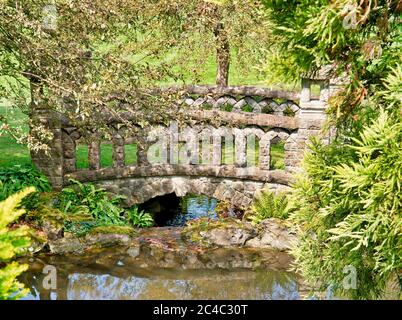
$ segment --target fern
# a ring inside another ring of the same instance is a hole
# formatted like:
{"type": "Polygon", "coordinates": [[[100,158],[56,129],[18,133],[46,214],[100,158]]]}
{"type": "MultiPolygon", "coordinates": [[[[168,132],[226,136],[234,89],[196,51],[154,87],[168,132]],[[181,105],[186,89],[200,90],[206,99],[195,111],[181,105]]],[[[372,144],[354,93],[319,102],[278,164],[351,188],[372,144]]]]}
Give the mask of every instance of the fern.
{"type": "Polygon", "coordinates": [[[154,225],[154,221],[151,215],[152,214],[147,213],[143,211],[139,211],[138,206],[135,206],[128,210],[127,211],[128,217],[130,221],[134,226],[143,228],[150,227],[154,225]]]}
{"type": "Polygon", "coordinates": [[[280,193],[276,194],[271,191],[263,191],[254,201],[252,208],[253,213],[251,215],[250,219],[254,224],[258,224],[265,219],[272,218],[287,219],[289,215],[290,207],[287,195],[284,193],[280,193]]]}

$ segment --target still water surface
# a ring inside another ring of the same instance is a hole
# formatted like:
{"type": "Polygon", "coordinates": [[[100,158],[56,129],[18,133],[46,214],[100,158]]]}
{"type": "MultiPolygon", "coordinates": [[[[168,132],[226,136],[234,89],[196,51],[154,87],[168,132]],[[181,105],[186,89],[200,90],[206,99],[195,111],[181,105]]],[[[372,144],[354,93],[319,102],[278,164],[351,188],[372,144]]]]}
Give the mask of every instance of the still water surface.
{"type": "MultiPolygon", "coordinates": [[[[207,250],[184,243],[180,237],[180,228],[168,227],[143,229],[134,242],[128,246],[104,249],[81,255],[58,256],[44,255],[25,260],[29,265],[29,270],[22,275],[21,280],[30,290],[30,294],[24,299],[66,299],[70,300],[95,299],[301,299],[301,290],[298,277],[293,273],[287,271],[291,258],[284,253],[256,250],[219,248],[207,250]],[[49,270],[56,272],[55,288],[49,288],[49,270]]],[[[170,226],[179,226],[190,220],[205,216],[216,218],[214,211],[217,200],[204,197],[187,197],[181,206],[180,212],[166,224],[170,226]]]]}

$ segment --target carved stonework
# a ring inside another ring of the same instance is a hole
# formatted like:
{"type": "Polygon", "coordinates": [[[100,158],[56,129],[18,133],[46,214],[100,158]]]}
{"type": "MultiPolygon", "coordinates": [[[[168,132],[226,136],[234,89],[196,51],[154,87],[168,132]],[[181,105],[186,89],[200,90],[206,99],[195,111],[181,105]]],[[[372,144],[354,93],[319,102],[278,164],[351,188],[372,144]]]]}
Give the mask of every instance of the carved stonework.
{"type": "MultiPolygon", "coordinates": [[[[129,203],[139,203],[161,194],[175,192],[179,194],[194,192],[209,195],[244,207],[250,204],[256,191],[268,185],[275,188],[288,185],[292,178],[291,173],[298,170],[309,136],[320,134],[329,92],[329,81],[321,79],[303,79],[301,94],[281,91],[274,91],[257,87],[236,87],[194,86],[188,87],[179,103],[189,106],[185,113],[193,120],[185,127],[179,129],[174,122],[168,127],[159,126],[144,128],[134,136],[126,137],[117,128],[109,141],[102,141],[97,134],[87,137],[81,137],[80,128],[69,125],[67,121],[58,121],[59,115],[39,108],[34,110],[32,114],[43,123],[47,123],[54,135],[49,155],[38,154],[32,155],[33,161],[49,178],[56,190],[62,188],[71,178],[85,182],[93,182],[102,186],[113,192],[126,195],[129,203]],[[284,142],[284,170],[272,170],[271,166],[272,156],[271,151],[273,144],[280,140],[284,142]],[[88,145],[88,168],[76,170],[76,150],[78,143],[88,145]],[[112,146],[111,166],[104,168],[100,166],[101,154],[100,145],[106,143],[112,146]],[[125,145],[135,143],[137,146],[137,160],[135,164],[126,165],[126,156],[125,145]],[[313,84],[318,84],[321,91],[317,98],[310,92],[313,84]],[[229,148],[229,154],[233,154],[232,164],[226,163],[227,149],[222,148],[229,148]],[[159,153],[159,162],[152,162],[151,153],[159,153]],[[250,148],[256,152],[250,157],[250,148]]],[[[110,122],[118,121],[110,114],[110,122]]],[[[128,118],[126,120],[135,123],[135,119],[128,118]]],[[[176,88],[158,90],[179,90],[176,88]]]]}

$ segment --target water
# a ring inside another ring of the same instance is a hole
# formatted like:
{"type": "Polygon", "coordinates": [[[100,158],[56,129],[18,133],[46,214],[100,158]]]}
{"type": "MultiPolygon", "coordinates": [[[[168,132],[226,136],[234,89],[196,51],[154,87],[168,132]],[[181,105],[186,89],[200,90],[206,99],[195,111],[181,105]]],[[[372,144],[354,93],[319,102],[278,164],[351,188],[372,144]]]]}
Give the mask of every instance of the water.
{"type": "Polygon", "coordinates": [[[117,300],[152,299],[288,299],[300,299],[301,295],[297,277],[293,274],[284,270],[280,271],[266,269],[252,270],[242,268],[234,269],[205,269],[193,270],[165,268],[144,268],[136,264],[130,264],[122,257],[115,256],[110,250],[109,259],[112,255],[115,259],[104,261],[98,257],[86,258],[79,262],[80,258],[62,257],[43,257],[31,260],[29,270],[20,278],[30,290],[30,294],[23,299],[32,300],[64,299],[73,300],[94,299],[117,300]],[[56,268],[57,276],[56,288],[47,290],[43,284],[46,283],[43,268],[49,263],[56,268]]]}
{"type": "MultiPolygon", "coordinates": [[[[30,294],[24,299],[66,299],[70,300],[97,299],[117,300],[124,299],[299,299],[303,294],[303,289],[300,285],[300,280],[294,273],[288,272],[291,260],[289,255],[278,251],[241,248],[205,248],[193,243],[186,243],[181,239],[181,227],[163,227],[157,228],[142,229],[127,246],[93,250],[82,255],[68,255],[64,256],[42,255],[30,259],[26,258],[21,262],[29,264],[29,270],[22,275],[20,279],[30,290],[30,294]],[[49,283],[51,275],[43,270],[54,270],[54,281],[49,283]],[[55,286],[49,288],[50,283],[55,286]]],[[[189,220],[203,217],[216,218],[215,208],[218,201],[206,197],[190,196],[181,201],[181,205],[171,210],[176,210],[166,224],[170,226],[180,226],[189,220]]],[[[166,203],[177,203],[177,199],[169,198],[150,205],[157,208],[166,207],[166,203]]]]}
{"type": "Polygon", "coordinates": [[[168,220],[165,224],[167,226],[181,226],[185,225],[187,221],[200,218],[207,217],[211,219],[217,219],[217,215],[215,209],[217,204],[217,200],[213,198],[209,198],[205,196],[192,196],[194,195],[182,198],[180,205],[177,209],[177,214],[172,218],[168,220]]]}

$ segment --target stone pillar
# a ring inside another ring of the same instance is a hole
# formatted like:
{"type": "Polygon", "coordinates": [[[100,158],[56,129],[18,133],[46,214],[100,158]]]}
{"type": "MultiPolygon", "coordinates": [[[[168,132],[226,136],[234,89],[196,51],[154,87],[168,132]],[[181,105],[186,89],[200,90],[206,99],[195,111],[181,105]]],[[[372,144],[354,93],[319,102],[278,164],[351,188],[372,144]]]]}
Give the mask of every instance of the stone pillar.
{"type": "Polygon", "coordinates": [[[210,128],[206,128],[201,131],[201,164],[206,165],[210,165],[212,162],[212,146],[213,146],[211,142],[212,138],[212,130],[214,130],[210,128]]]}
{"type": "Polygon", "coordinates": [[[247,166],[247,142],[246,137],[244,133],[241,129],[234,129],[235,139],[235,162],[236,166],[243,167],[247,166]]]}
{"type": "Polygon", "coordinates": [[[124,144],[124,140],[120,134],[116,133],[114,136],[112,141],[113,145],[113,167],[123,167],[125,164],[125,157],[124,144]]]}
{"type": "Polygon", "coordinates": [[[39,125],[44,127],[52,133],[53,137],[47,144],[49,148],[47,151],[42,150],[36,152],[31,149],[31,157],[32,161],[37,168],[46,175],[54,190],[60,190],[63,186],[63,149],[61,123],[61,118],[60,114],[54,111],[50,110],[42,104],[40,99],[41,95],[41,90],[39,86],[32,84],[32,100],[30,113],[31,121],[31,126],[30,130],[32,135],[36,135],[34,128],[39,125]]]}
{"type": "Polygon", "coordinates": [[[259,167],[263,170],[270,170],[270,133],[268,132],[261,137],[260,142],[259,150],[260,154],[259,155],[260,159],[259,167]]]}
{"type": "Polygon", "coordinates": [[[78,132],[76,132],[75,128],[65,128],[62,130],[62,134],[63,156],[63,169],[65,173],[70,173],[75,171],[76,169],[76,143],[73,137],[78,135],[78,132]]]}
{"type": "Polygon", "coordinates": [[[90,142],[88,148],[88,155],[89,169],[92,170],[96,170],[100,169],[101,165],[100,164],[100,142],[97,138],[96,140],[90,142]]]}
{"type": "Polygon", "coordinates": [[[320,136],[324,139],[329,138],[323,136],[321,131],[326,117],[325,112],[327,105],[327,101],[329,97],[329,81],[326,74],[321,74],[302,79],[302,90],[300,100],[300,111],[297,116],[299,121],[299,129],[295,132],[291,134],[285,145],[285,170],[292,172],[298,170],[300,162],[303,158],[307,145],[308,140],[312,136],[320,136]],[[320,94],[318,99],[313,99],[311,92],[311,87],[313,84],[320,85],[320,94]]]}
{"type": "Polygon", "coordinates": [[[144,165],[148,165],[149,164],[147,154],[149,145],[147,139],[147,135],[148,131],[144,129],[142,129],[144,130],[137,134],[136,138],[138,139],[137,142],[137,162],[138,166],[144,165]]]}
{"type": "Polygon", "coordinates": [[[216,166],[220,166],[222,162],[222,137],[221,133],[219,129],[214,129],[213,132],[212,137],[213,135],[213,149],[212,164],[216,166]]]}

